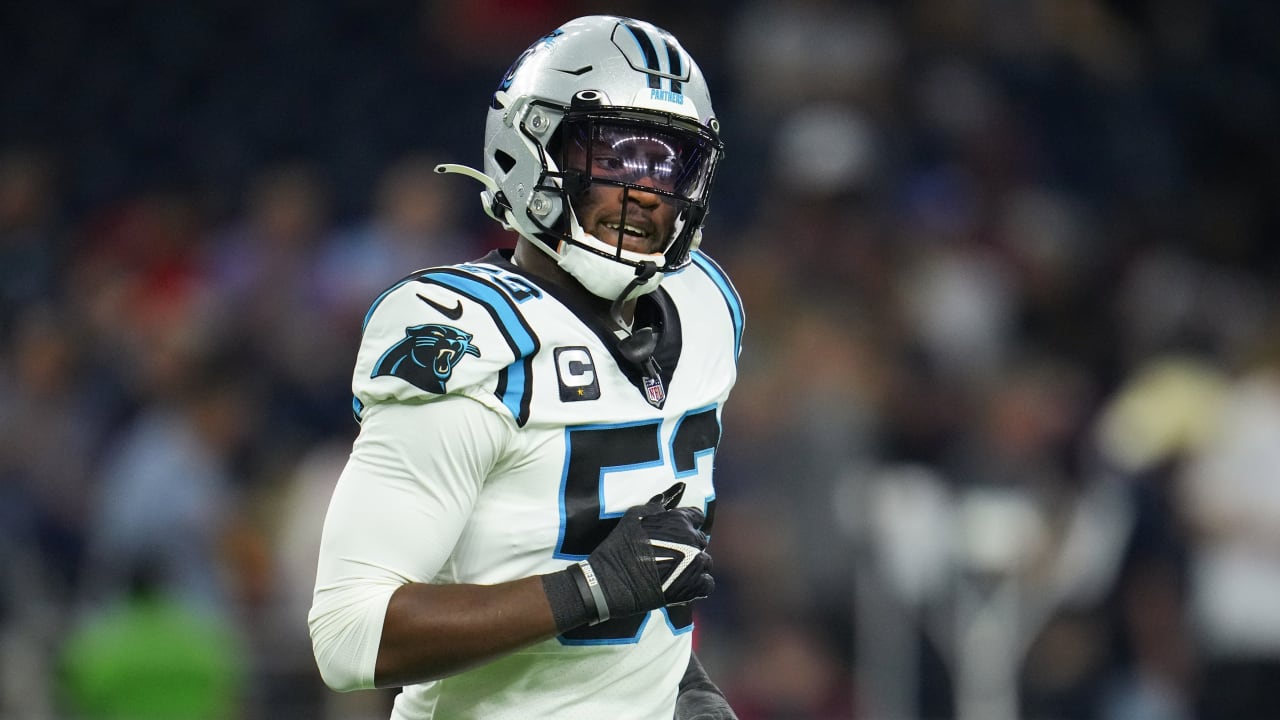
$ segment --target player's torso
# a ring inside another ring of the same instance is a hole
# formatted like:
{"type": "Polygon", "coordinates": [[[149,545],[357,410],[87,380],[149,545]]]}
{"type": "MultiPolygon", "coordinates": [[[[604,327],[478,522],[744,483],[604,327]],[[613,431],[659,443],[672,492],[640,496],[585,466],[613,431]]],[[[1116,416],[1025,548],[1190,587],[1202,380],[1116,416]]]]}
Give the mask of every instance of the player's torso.
{"type": "MultiPolygon", "coordinates": [[[[468,522],[436,582],[496,583],[558,570],[590,553],[628,507],[645,502],[678,481],[686,485],[681,505],[701,507],[714,520],[715,500],[712,466],[720,434],[720,411],[734,382],[743,319],[736,295],[715,266],[700,256],[698,262],[664,280],[660,297],[666,310],[663,338],[655,355],[662,368],[652,377],[615,354],[616,338],[583,318],[564,302],[503,264],[478,263],[428,272],[395,291],[394,302],[408,309],[370,330],[388,350],[357,368],[357,385],[366,388],[365,397],[431,398],[453,393],[465,395],[510,418],[517,429],[485,480],[468,522]]],[[[451,679],[407,689],[397,701],[399,717],[500,717],[514,706],[522,717],[650,717],[669,711],[689,647],[693,613],[687,608],[671,608],[582,628],[451,679]],[[628,706],[609,705],[618,697],[630,698],[628,706]]]]}
{"type": "MultiPolygon", "coordinates": [[[[517,307],[537,348],[495,393],[508,412],[522,421],[514,443],[486,480],[469,523],[441,579],[456,582],[496,582],[554,570],[589,554],[628,507],[643,503],[679,481],[687,485],[681,505],[700,507],[714,516],[713,458],[720,436],[720,411],[736,376],[737,336],[732,307],[700,268],[691,267],[663,282],[667,318],[658,352],[659,373],[647,372],[615,355],[616,339],[583,321],[556,298],[544,294],[515,292],[517,307]]],[[[636,629],[606,628],[595,633],[601,637],[632,635],[636,629]]],[[[506,281],[498,268],[487,267],[499,283],[506,281]]]]}

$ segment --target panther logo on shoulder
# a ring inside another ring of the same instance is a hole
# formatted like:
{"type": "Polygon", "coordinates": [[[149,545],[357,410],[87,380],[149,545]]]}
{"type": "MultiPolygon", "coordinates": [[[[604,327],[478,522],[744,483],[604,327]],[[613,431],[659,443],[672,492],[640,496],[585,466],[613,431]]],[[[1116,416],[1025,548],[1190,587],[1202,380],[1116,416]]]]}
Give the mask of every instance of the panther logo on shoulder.
{"type": "Polygon", "coordinates": [[[438,324],[424,324],[406,328],[406,336],[386,351],[375,365],[371,377],[388,375],[398,377],[428,392],[442,394],[446,393],[446,383],[450,378],[455,367],[466,355],[481,356],[481,350],[471,343],[473,335],[451,326],[438,324]]]}

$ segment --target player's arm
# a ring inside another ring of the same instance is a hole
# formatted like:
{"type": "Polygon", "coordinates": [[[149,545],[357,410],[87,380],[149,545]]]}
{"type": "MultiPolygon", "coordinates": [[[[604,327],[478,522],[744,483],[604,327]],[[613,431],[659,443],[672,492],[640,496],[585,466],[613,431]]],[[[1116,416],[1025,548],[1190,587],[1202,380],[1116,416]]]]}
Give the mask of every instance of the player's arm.
{"type": "Polygon", "coordinates": [[[538,577],[495,585],[430,584],[448,560],[471,515],[483,483],[502,454],[512,430],[500,415],[467,397],[451,396],[424,403],[382,402],[365,410],[360,434],[335,489],[325,521],[310,625],[317,662],[327,684],[339,690],[398,685],[446,676],[556,634],[555,618],[538,577]]]}
{"type": "Polygon", "coordinates": [[[403,585],[394,592],[388,604],[380,640],[375,672],[375,685],[379,687],[400,686],[448,676],[559,634],[554,613],[538,576],[495,585],[437,585],[414,583],[403,585]]]}
{"type": "MultiPolygon", "coordinates": [[[[457,395],[423,403],[381,402],[365,409],[359,435],[332,495],[322,534],[315,591],[309,621],[316,660],[325,682],[337,690],[373,688],[383,636],[398,630],[405,589],[433,580],[445,565],[472,512],[483,482],[510,434],[500,417],[474,400],[457,395]]],[[[425,630],[422,635],[397,639],[431,644],[437,653],[450,653],[447,636],[438,641],[425,630]]],[[[450,607],[442,602],[436,611],[447,618],[450,607]]],[[[496,593],[501,590],[475,590],[496,593]]]]}
{"type": "Polygon", "coordinates": [[[615,530],[585,562],[554,573],[493,585],[448,585],[428,584],[445,564],[468,519],[485,478],[503,452],[512,431],[507,420],[467,397],[451,397],[419,405],[388,403],[367,410],[359,439],[336,487],[322,538],[315,597],[309,620],[316,659],[326,683],[338,690],[407,684],[447,676],[581,625],[706,596],[712,586],[700,511],[690,508],[668,509],[661,500],[629,511],[615,530]],[[658,554],[682,556],[658,568],[658,554]]]}
{"type": "Polygon", "coordinates": [[[695,655],[691,653],[688,666],[680,684],[674,720],[738,720],[722,692],[712,681],[695,655]]]}
{"type": "Polygon", "coordinates": [[[710,557],[704,552],[708,537],[699,529],[705,517],[699,509],[677,507],[684,484],[678,483],[646,504],[629,509],[613,532],[586,559],[561,571],[490,586],[409,584],[395,591],[388,606],[377,662],[376,685],[395,686],[444,677],[580,626],[704,597],[715,587],[710,574],[710,557]]]}

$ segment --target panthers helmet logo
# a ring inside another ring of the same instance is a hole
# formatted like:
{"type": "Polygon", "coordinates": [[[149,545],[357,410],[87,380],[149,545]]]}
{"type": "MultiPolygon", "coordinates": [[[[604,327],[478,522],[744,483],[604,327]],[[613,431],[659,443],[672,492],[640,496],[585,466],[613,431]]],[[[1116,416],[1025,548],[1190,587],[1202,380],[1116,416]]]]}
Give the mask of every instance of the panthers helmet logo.
{"type": "Polygon", "coordinates": [[[372,373],[373,377],[388,375],[399,377],[428,392],[442,394],[446,393],[446,384],[456,366],[465,355],[481,356],[480,350],[471,343],[472,335],[454,327],[437,324],[424,324],[406,328],[406,336],[390,348],[377,362],[372,373]]]}

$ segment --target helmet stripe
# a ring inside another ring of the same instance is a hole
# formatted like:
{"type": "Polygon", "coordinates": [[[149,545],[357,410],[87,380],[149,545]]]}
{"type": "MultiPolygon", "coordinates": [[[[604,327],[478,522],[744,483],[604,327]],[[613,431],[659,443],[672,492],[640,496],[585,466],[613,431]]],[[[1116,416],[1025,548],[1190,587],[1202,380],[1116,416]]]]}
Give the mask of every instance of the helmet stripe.
{"type": "Polygon", "coordinates": [[[661,70],[657,51],[647,32],[634,21],[628,19],[621,22],[630,32],[645,59],[646,65],[649,70],[648,77],[648,84],[650,88],[659,88],[661,80],[658,74],[661,70]]]}
{"type": "Polygon", "coordinates": [[[662,33],[661,37],[665,46],[671,78],[669,80],[670,86],[670,90],[675,93],[682,93],[682,81],[677,78],[683,77],[684,71],[680,51],[670,35],[666,33],[662,33]]]}

